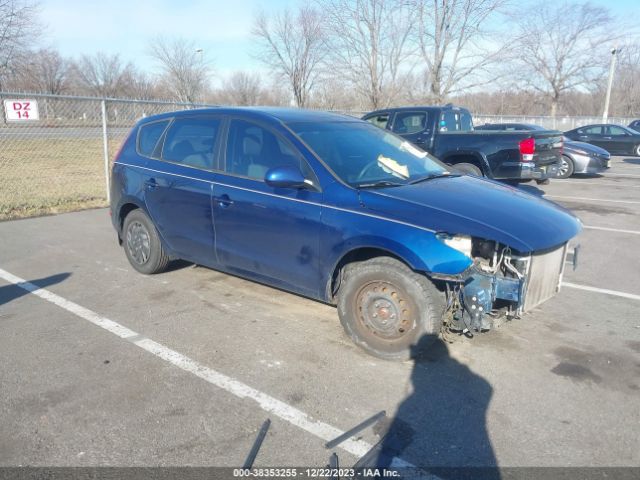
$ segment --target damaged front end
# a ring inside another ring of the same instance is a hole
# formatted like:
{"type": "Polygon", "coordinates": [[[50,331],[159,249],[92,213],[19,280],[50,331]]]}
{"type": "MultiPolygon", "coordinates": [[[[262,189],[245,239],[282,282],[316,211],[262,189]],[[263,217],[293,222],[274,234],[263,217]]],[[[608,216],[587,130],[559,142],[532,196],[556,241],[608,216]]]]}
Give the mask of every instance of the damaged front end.
{"type": "MultiPolygon", "coordinates": [[[[463,235],[438,234],[439,240],[469,257],[473,263],[462,272],[456,275],[431,274],[433,279],[444,281],[447,294],[447,305],[444,315],[444,327],[448,330],[459,332],[471,337],[473,332],[485,331],[492,328],[499,318],[513,319],[529,311],[553,296],[560,290],[568,249],[568,243],[547,250],[524,254],[512,251],[510,247],[495,241],[481,239],[463,235]]],[[[577,246],[573,253],[574,269],[577,259],[577,246]]]]}

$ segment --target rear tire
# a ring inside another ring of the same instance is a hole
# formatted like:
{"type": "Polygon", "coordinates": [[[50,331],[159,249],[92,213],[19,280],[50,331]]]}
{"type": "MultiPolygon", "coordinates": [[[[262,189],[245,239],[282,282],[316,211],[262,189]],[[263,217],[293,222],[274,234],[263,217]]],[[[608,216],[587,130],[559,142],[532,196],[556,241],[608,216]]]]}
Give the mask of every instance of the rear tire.
{"type": "Polygon", "coordinates": [[[473,164],[469,163],[459,163],[451,166],[460,173],[467,174],[482,177],[484,176],[482,170],[477,166],[473,164]]]}
{"type": "Polygon", "coordinates": [[[635,149],[635,155],[640,157],[640,145],[637,145],[635,149]]]}
{"type": "Polygon", "coordinates": [[[566,179],[572,176],[575,170],[575,166],[572,159],[566,155],[562,155],[561,160],[560,168],[558,170],[557,178],[566,179]]]}
{"type": "Polygon", "coordinates": [[[170,260],[163,248],[157,230],[149,218],[141,209],[136,209],[129,213],[124,221],[122,234],[123,238],[123,245],[127,258],[135,270],[144,274],[152,274],[159,273],[165,270],[170,260]]]}
{"type": "Polygon", "coordinates": [[[432,344],[436,339],[441,329],[444,306],[444,297],[429,280],[426,276],[414,272],[401,262],[391,257],[378,257],[369,260],[347,265],[338,295],[337,307],[340,320],[348,336],[360,347],[370,354],[383,359],[401,361],[415,358],[420,354],[416,351],[418,343],[423,348],[432,344]]]}

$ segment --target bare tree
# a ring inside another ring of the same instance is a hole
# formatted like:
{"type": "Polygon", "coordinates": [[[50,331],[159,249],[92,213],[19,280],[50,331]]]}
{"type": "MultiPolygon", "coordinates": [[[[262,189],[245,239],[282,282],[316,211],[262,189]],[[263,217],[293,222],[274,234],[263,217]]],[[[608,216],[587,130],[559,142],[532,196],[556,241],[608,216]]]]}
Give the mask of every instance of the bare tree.
{"type": "Polygon", "coordinates": [[[550,1],[544,1],[525,11],[521,11],[515,19],[518,35],[517,44],[519,53],[515,67],[516,71],[532,87],[546,96],[550,106],[550,114],[555,117],[563,94],[576,88],[593,83],[602,77],[608,65],[607,56],[614,36],[611,17],[606,9],[588,4],[550,1]]]}
{"type": "Polygon", "coordinates": [[[443,103],[449,95],[495,80],[499,71],[495,66],[504,55],[508,45],[502,41],[497,45],[488,46],[491,33],[488,20],[497,15],[507,0],[416,0],[413,4],[417,26],[415,31],[421,59],[426,63],[425,80],[429,100],[436,103],[443,103]]]}
{"type": "Polygon", "coordinates": [[[290,84],[296,104],[300,107],[306,107],[315,82],[319,73],[319,66],[326,53],[322,25],[322,19],[317,10],[307,6],[300,6],[295,14],[287,10],[277,13],[270,18],[263,12],[259,13],[254,20],[252,33],[259,46],[259,52],[256,56],[260,61],[288,80],[290,84]]]}
{"type": "Polygon", "coordinates": [[[16,82],[20,90],[35,92],[54,94],[62,94],[68,89],[69,79],[70,62],[61,56],[58,51],[50,48],[43,48],[21,57],[16,63],[16,82]]]}
{"type": "Polygon", "coordinates": [[[0,0],[0,91],[7,77],[15,73],[14,65],[30,44],[34,43],[41,36],[42,28],[37,16],[38,11],[37,4],[30,0],[0,0]]]}
{"type": "Polygon", "coordinates": [[[221,93],[221,97],[225,103],[229,103],[235,105],[255,105],[262,102],[264,98],[260,75],[253,73],[253,74],[242,71],[237,71],[232,74],[224,83],[221,93]]]}
{"type": "Polygon", "coordinates": [[[398,83],[403,63],[410,56],[409,45],[412,22],[407,2],[403,0],[315,0],[327,19],[327,26],[331,56],[330,67],[347,76],[353,86],[372,109],[388,105],[402,87],[398,83]]]}
{"type": "Polygon", "coordinates": [[[210,62],[205,58],[203,50],[198,48],[194,42],[183,38],[168,39],[164,38],[158,38],[153,40],[149,48],[150,54],[158,63],[163,74],[163,85],[177,101],[192,103],[202,101],[208,87],[208,81],[211,68],[210,62]]]}
{"type": "Polygon", "coordinates": [[[111,55],[99,52],[92,56],[83,55],[78,62],[73,65],[70,75],[77,91],[84,93],[102,97],[116,97],[129,95],[132,79],[136,76],[135,69],[131,63],[124,64],[117,54],[111,55]]]}

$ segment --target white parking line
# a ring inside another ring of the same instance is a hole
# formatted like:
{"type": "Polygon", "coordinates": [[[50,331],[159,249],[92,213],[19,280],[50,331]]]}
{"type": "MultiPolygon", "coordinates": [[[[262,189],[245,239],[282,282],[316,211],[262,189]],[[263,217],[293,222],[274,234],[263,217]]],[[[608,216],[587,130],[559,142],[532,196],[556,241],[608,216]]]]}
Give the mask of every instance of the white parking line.
{"type": "MultiPolygon", "coordinates": [[[[0,268],[0,278],[25,290],[129,342],[175,366],[200,378],[238,397],[253,400],[264,410],[297,427],[325,441],[331,440],[343,434],[344,432],[326,423],[314,419],[302,411],[235,379],[197,362],[122,325],[86,308],[12,274],[0,268]]],[[[349,439],[338,445],[344,450],[358,457],[362,456],[372,448],[370,444],[361,440],[349,439]]],[[[393,467],[414,467],[409,463],[397,457],[392,462],[393,467]]]]}
{"type": "Polygon", "coordinates": [[[591,226],[583,225],[583,229],[587,229],[605,231],[615,232],[622,233],[640,235],[640,231],[621,229],[606,227],[591,226]]]}
{"type": "Polygon", "coordinates": [[[545,195],[545,197],[560,199],[575,200],[582,200],[598,202],[624,203],[625,204],[640,204],[640,201],[617,200],[597,198],[585,197],[566,196],[552,195],[545,195]]]}
{"type": "Polygon", "coordinates": [[[632,294],[624,292],[615,291],[615,290],[604,289],[583,285],[575,284],[567,282],[562,282],[562,286],[565,286],[571,288],[588,291],[610,295],[615,296],[636,300],[640,300],[640,295],[632,294]]]}

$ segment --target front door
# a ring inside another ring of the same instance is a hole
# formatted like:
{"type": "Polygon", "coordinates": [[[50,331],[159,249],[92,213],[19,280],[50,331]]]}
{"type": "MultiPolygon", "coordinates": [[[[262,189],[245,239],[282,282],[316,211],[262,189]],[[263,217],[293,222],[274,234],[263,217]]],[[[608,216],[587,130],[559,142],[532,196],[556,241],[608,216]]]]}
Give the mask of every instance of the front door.
{"type": "Polygon", "coordinates": [[[206,265],[213,265],[215,261],[214,236],[211,199],[214,175],[212,171],[217,162],[216,147],[221,125],[221,119],[213,117],[185,117],[174,120],[167,130],[159,157],[149,161],[145,189],[145,202],[150,215],[161,236],[172,253],[182,258],[206,265]]]}
{"type": "Polygon", "coordinates": [[[611,125],[605,126],[604,145],[603,147],[612,154],[619,154],[623,155],[633,152],[632,144],[629,133],[619,126],[611,125]]]}
{"type": "Polygon", "coordinates": [[[318,256],[321,215],[322,193],[317,189],[290,189],[270,187],[263,181],[267,170],[275,166],[295,165],[317,186],[317,181],[309,166],[291,144],[269,127],[240,119],[231,119],[228,130],[224,173],[218,176],[213,188],[214,223],[216,234],[216,251],[221,265],[230,271],[314,297],[320,295],[320,260],[318,256]]]}

